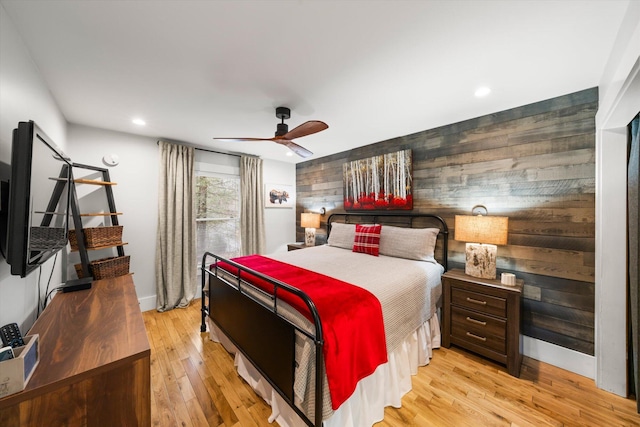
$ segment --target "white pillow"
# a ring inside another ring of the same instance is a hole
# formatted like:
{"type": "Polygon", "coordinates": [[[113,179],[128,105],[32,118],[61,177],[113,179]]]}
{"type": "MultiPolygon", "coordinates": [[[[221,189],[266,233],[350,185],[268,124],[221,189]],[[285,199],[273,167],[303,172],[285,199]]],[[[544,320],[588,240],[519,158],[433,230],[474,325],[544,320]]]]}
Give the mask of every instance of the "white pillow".
{"type": "Polygon", "coordinates": [[[437,228],[406,228],[383,225],[381,232],[379,254],[383,255],[422,261],[434,261],[434,255],[437,238],[440,230],[437,228]]]}
{"type": "Polygon", "coordinates": [[[327,242],[328,245],[342,248],[351,250],[353,248],[355,236],[355,224],[347,224],[335,222],[331,224],[331,228],[329,236],[327,242]]]}

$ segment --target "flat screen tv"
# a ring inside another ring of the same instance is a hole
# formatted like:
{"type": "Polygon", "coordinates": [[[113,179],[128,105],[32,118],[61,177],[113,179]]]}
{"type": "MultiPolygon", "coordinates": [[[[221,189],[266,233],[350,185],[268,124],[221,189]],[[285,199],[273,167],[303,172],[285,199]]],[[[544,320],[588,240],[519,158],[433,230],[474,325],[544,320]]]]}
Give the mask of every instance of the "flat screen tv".
{"type": "Polygon", "coordinates": [[[11,274],[24,277],[66,246],[68,234],[68,230],[71,170],[72,162],[33,121],[19,123],[17,128],[13,130],[10,183],[9,188],[6,258],[11,267],[11,274]]]}

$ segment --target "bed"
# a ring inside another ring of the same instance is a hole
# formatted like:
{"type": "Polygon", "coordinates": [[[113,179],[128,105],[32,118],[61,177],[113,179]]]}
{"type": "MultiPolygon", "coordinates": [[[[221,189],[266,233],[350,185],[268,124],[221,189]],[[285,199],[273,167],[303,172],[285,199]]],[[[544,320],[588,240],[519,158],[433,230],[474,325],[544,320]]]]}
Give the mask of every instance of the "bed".
{"type": "Polygon", "coordinates": [[[332,214],[327,221],[327,244],[284,253],[228,259],[206,252],[202,261],[202,333],[209,327],[211,339],[222,343],[227,350],[234,354],[238,372],[273,409],[269,422],[276,420],[282,427],[306,424],[310,426],[369,426],[383,418],[385,406],[400,407],[400,398],[411,389],[411,376],[416,374],[418,366],[429,364],[432,350],[440,345],[440,330],[437,312],[441,299],[440,275],[446,270],[448,230],[445,222],[438,216],[427,214],[358,214],[332,214]],[[330,296],[323,297],[316,288],[323,288],[330,296]]]}

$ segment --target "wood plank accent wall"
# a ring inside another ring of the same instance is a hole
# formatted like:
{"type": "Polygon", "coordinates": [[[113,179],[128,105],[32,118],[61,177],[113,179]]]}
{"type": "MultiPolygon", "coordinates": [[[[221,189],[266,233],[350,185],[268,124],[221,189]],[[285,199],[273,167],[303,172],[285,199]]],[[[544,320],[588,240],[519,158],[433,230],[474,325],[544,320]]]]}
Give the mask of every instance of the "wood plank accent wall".
{"type": "Polygon", "coordinates": [[[325,157],[297,164],[296,172],[297,198],[297,241],[304,240],[304,231],[299,225],[300,214],[306,210],[328,209],[323,221],[333,212],[343,212],[342,166],[345,162],[405,149],[413,149],[414,212],[434,213],[443,217],[450,228],[449,254],[450,268],[464,268],[464,243],[453,240],[455,214],[469,214],[475,204],[484,204],[491,215],[505,215],[510,218],[508,245],[498,247],[498,272],[512,272],[525,281],[522,334],[588,354],[594,355],[595,174],[595,116],[598,105],[598,89],[592,88],[586,90],[469,120],[384,141],[325,157]]]}

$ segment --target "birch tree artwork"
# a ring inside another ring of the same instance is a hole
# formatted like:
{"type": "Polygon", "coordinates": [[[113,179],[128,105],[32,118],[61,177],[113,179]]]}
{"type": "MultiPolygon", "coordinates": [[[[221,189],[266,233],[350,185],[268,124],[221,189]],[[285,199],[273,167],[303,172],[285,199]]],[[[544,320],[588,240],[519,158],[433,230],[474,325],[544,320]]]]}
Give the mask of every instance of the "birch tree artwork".
{"type": "Polygon", "coordinates": [[[354,210],[409,210],[413,209],[412,196],[412,153],[410,149],[349,162],[343,164],[344,200],[344,207],[345,211],[354,210]]]}

